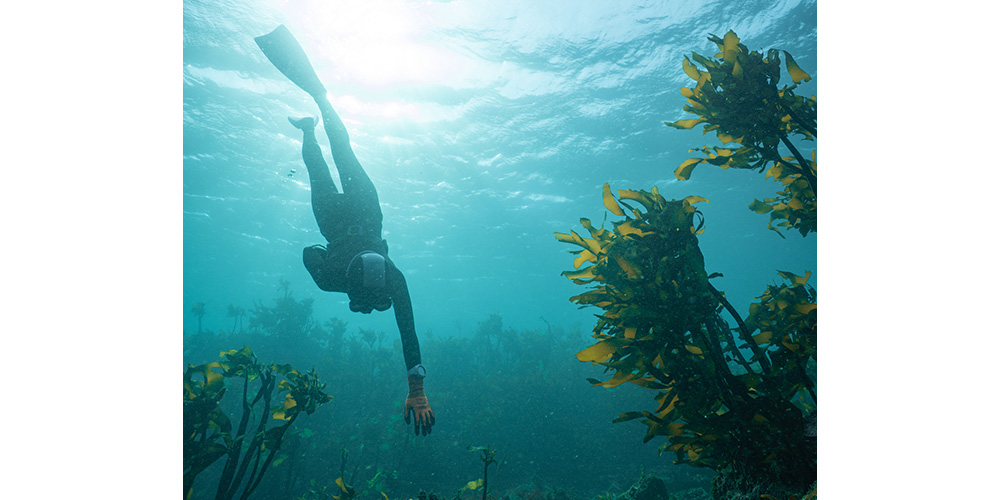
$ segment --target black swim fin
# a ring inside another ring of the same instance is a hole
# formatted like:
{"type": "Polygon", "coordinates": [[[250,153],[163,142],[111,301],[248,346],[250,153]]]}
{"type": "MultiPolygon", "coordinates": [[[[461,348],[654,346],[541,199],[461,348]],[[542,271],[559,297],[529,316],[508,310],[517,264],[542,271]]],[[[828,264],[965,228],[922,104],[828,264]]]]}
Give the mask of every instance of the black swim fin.
{"type": "Polygon", "coordinates": [[[327,91],[316,74],[307,56],[300,45],[288,29],[284,25],[280,25],[269,34],[256,37],[255,41],[260,49],[276,68],[297,86],[315,98],[325,96],[327,91]]]}

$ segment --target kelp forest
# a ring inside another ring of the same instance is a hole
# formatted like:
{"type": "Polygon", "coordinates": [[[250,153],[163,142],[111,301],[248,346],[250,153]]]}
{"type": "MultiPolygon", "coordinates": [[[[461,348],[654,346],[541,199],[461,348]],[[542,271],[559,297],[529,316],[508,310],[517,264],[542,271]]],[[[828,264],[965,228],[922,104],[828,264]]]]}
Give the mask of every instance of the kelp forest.
{"type": "MultiPolygon", "coordinates": [[[[697,196],[668,201],[654,187],[605,185],[593,203],[602,225],[580,218],[582,229],[555,234],[556,241],[572,245],[566,268],[552,270],[553,279],[571,279],[580,293],[567,299],[594,314],[594,324],[571,328],[538,318],[536,329],[515,331],[497,313],[462,332],[420,332],[421,353],[432,371],[425,386],[439,422],[429,437],[418,436],[401,419],[407,387],[397,332],[372,331],[351,323],[352,318],[314,318],[312,300],[282,281],[275,284],[275,294],[248,305],[198,303],[188,313],[199,319],[197,331],[184,332],[184,495],[186,499],[316,499],[609,500],[760,499],[801,500],[816,498],[817,294],[809,270],[779,270],[746,311],[737,310],[712,282],[718,275],[699,249],[699,236],[713,227],[698,207],[711,201],[697,196]],[[225,315],[231,327],[217,331],[201,330],[200,317],[225,315]]],[[[709,38],[719,49],[711,58],[695,53],[683,58],[683,71],[692,81],[663,113],[671,116],[679,106],[695,117],[666,123],[668,133],[691,134],[691,157],[670,166],[678,180],[690,179],[697,166],[754,170],[774,181],[775,195],[745,202],[780,239],[817,232],[816,98],[796,95],[797,84],[811,79],[786,51],[750,51],[733,31],[709,38]]]]}

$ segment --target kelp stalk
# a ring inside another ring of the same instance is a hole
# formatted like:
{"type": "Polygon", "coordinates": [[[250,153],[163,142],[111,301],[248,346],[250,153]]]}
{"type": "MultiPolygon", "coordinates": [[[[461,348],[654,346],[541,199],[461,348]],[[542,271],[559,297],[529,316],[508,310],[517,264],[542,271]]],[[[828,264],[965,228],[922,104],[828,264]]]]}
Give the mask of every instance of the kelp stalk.
{"type": "MultiPolygon", "coordinates": [[[[760,348],[753,339],[745,323],[735,309],[722,293],[709,283],[708,286],[710,291],[715,297],[731,315],[737,323],[741,338],[751,349],[754,354],[754,358],[758,360],[765,372],[770,371],[770,364],[767,358],[762,353],[760,348]]],[[[735,351],[739,352],[738,347],[735,351]]]]}
{"type": "Polygon", "coordinates": [[[814,194],[818,194],[816,177],[811,170],[810,165],[794,145],[791,143],[786,134],[780,133],[779,137],[783,144],[788,148],[799,163],[798,165],[793,165],[797,171],[807,179],[814,194]]]}
{"type": "Polygon", "coordinates": [[[216,491],[215,500],[231,500],[243,489],[239,499],[246,500],[259,485],[263,476],[272,464],[276,453],[287,430],[302,412],[309,414],[333,399],[321,391],[326,385],[319,382],[315,372],[300,373],[288,365],[265,365],[260,363],[247,345],[242,350],[230,350],[220,354],[228,360],[197,366],[190,366],[185,374],[184,392],[185,456],[184,486],[186,499],[190,497],[195,476],[216,460],[223,456],[227,457],[216,491]],[[242,414],[235,438],[231,434],[231,423],[218,404],[225,392],[224,378],[243,377],[242,414]],[[248,434],[250,419],[258,403],[262,403],[262,410],[253,431],[248,434]],[[286,392],[283,404],[271,409],[271,401],[276,389],[279,393],[286,392]],[[259,380],[259,388],[254,396],[250,399],[250,383],[259,380]],[[268,422],[272,419],[282,421],[280,425],[268,429],[268,422]],[[196,373],[205,377],[204,382],[193,379],[196,373]],[[283,375],[285,379],[276,383],[277,375],[283,375]],[[252,436],[248,445],[244,446],[248,435],[252,436]]]}
{"type": "Polygon", "coordinates": [[[469,445],[466,451],[473,452],[479,451],[481,454],[480,460],[484,463],[484,470],[482,482],[483,491],[482,496],[482,500],[487,500],[488,482],[488,466],[497,462],[495,458],[496,450],[494,450],[489,446],[481,447],[483,446],[475,446],[469,445]]]}

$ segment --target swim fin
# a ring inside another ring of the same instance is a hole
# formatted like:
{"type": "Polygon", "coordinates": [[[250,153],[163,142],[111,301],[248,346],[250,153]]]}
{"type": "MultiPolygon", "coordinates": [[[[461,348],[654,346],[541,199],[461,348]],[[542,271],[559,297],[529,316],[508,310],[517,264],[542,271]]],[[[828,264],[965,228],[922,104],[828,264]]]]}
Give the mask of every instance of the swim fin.
{"type": "Polygon", "coordinates": [[[305,52],[289,30],[284,25],[280,25],[270,33],[255,38],[255,42],[264,54],[276,68],[297,86],[315,98],[326,96],[326,90],[316,74],[305,52]]]}

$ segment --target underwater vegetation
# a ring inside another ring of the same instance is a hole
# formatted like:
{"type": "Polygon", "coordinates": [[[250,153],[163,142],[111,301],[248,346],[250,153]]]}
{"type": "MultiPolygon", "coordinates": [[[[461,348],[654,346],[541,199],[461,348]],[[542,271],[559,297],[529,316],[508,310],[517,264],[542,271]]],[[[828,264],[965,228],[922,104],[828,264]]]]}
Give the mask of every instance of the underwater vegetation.
{"type": "MultiPolygon", "coordinates": [[[[310,296],[287,290],[282,282],[273,296],[246,307],[245,328],[234,329],[227,307],[206,308],[206,320],[221,319],[219,329],[184,332],[184,360],[198,366],[217,357],[232,346],[249,345],[259,359],[280,360],[296,367],[313,367],[327,385],[322,391],[337,398],[313,416],[299,419],[286,431],[268,469],[250,498],[345,498],[337,479],[353,489],[359,500],[414,499],[419,491],[435,492],[448,499],[482,500],[484,468],[488,468],[487,500],[587,500],[602,491],[621,492],[645,466],[670,481],[671,489],[710,489],[710,475],[665,463],[655,467],[656,449],[636,450],[627,428],[609,424],[622,406],[635,407],[647,398],[640,390],[594,394],[585,379],[592,367],[579,363],[574,355],[589,338],[582,328],[565,328],[540,317],[536,328],[522,330],[509,327],[498,313],[487,315],[479,322],[447,332],[421,332],[421,353],[435,377],[428,396],[440,402],[441,433],[433,440],[417,440],[400,416],[406,392],[405,368],[398,337],[336,318],[315,319],[310,296]],[[489,443],[498,451],[489,467],[466,445],[489,443]],[[596,474],[592,464],[603,463],[596,474]]],[[[233,436],[242,413],[242,378],[230,377],[222,382],[228,390],[217,406],[232,422],[233,436]]],[[[214,499],[225,460],[218,459],[197,476],[190,500],[214,499]]],[[[268,416],[270,427],[283,423],[268,416]]],[[[284,398],[278,393],[271,402],[284,398]]]]}
{"type": "Polygon", "coordinates": [[[218,484],[215,500],[229,500],[237,496],[244,500],[256,489],[275,458],[286,432],[301,413],[311,414],[334,398],[322,392],[326,384],[320,382],[315,371],[301,373],[289,365],[265,364],[260,362],[248,346],[241,349],[222,352],[225,361],[189,366],[184,377],[184,402],[183,406],[184,496],[190,499],[195,478],[218,459],[226,458],[218,484]],[[242,416],[234,435],[232,423],[219,404],[227,391],[225,379],[242,380],[242,416]],[[281,423],[274,426],[268,425],[272,419],[281,423]],[[250,418],[259,415],[252,424],[250,418]],[[284,378],[277,382],[278,375],[284,378]]]}
{"type": "Polygon", "coordinates": [[[335,487],[318,484],[315,479],[310,481],[310,489],[304,494],[295,498],[295,500],[350,500],[358,497],[357,491],[346,483],[342,477],[338,477],[335,481],[335,487]]]}
{"type": "MultiPolygon", "coordinates": [[[[707,273],[698,241],[705,219],[694,204],[709,201],[696,196],[667,201],[656,191],[617,190],[617,198],[606,183],[603,188],[603,205],[618,218],[610,229],[594,227],[588,218],[579,219],[589,235],[555,233],[557,240],[576,245],[574,270],[562,273],[576,284],[591,286],[588,291],[570,298],[571,302],[602,309],[592,333],[597,343],[577,353],[578,360],[603,366],[614,375],[608,380],[589,379],[594,386],[610,388],[629,383],[655,392],[656,409],[623,412],[614,422],[639,420],[648,427],[643,442],[665,437],[659,453],[673,453],[676,463],[715,470],[712,495],[718,499],[755,498],[794,498],[815,496],[816,464],[816,292],[805,277],[779,270],[783,284],[768,286],[743,318],[709,280],[720,275],[707,273]],[[730,313],[737,326],[733,329],[720,314],[730,313]]],[[[686,160],[674,173],[678,179],[687,179],[695,165],[706,162],[724,167],[770,169],[768,174],[785,185],[778,197],[755,202],[750,208],[761,213],[772,212],[771,221],[805,235],[816,230],[816,163],[804,160],[787,137],[792,134],[815,138],[815,100],[796,97],[789,86],[778,90],[778,51],[770,50],[766,59],[758,52],[749,52],[731,30],[724,38],[709,37],[721,50],[712,60],[695,54],[691,57],[705,68],[699,70],[685,57],[684,72],[699,83],[693,88],[681,88],[689,104],[683,108],[700,117],[666,124],[687,129],[705,122],[705,132],[714,131],[723,143],[737,143],[735,148],[696,148],[708,157],[686,160]],[[779,143],[793,151],[792,157],[781,157],[777,150],[779,143]]],[[[795,82],[809,78],[785,52],[787,70],[795,82]]]]}
{"type": "Polygon", "coordinates": [[[704,123],[703,134],[714,131],[723,145],[736,144],[729,147],[696,147],[689,151],[700,151],[704,156],[686,160],[674,171],[676,179],[687,180],[696,166],[705,162],[721,168],[757,169],[784,186],[776,197],[753,201],[749,209],[761,214],[771,213],[767,227],[783,237],[776,227],[795,228],[803,235],[816,231],[817,168],[815,147],[807,159],[793,142],[796,138],[805,143],[816,141],[817,100],[815,96],[807,98],[795,94],[798,83],[812,80],[796,63],[788,52],[769,49],[766,56],[758,51],[749,51],[734,32],[730,31],[722,38],[713,35],[708,38],[719,47],[720,52],[710,59],[694,53],[682,63],[685,74],[697,82],[693,87],[681,87],[681,94],[688,99],[682,110],[695,114],[699,117],[664,123],[669,126],[687,130],[704,123]],[[777,87],[781,74],[779,57],[784,54],[786,70],[794,83],[790,86],[777,87]],[[778,146],[783,145],[792,156],[782,156],[778,146]]]}
{"type": "Polygon", "coordinates": [[[474,446],[470,445],[466,448],[470,453],[481,452],[481,459],[484,464],[483,478],[479,481],[471,482],[467,484],[467,488],[474,485],[477,488],[481,486],[482,490],[482,499],[487,500],[488,484],[488,473],[489,465],[498,463],[495,457],[497,451],[490,446],[474,446]]]}

